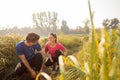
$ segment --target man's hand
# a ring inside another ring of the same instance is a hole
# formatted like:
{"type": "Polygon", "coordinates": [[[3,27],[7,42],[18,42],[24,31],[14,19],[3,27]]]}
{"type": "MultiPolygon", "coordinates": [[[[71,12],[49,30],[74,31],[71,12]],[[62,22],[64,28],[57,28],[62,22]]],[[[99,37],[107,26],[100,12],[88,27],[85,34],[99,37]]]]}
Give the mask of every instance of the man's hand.
{"type": "Polygon", "coordinates": [[[36,77],[36,72],[32,69],[24,55],[20,55],[18,56],[27,69],[30,73],[33,79],[34,78],[36,77]]]}
{"type": "Polygon", "coordinates": [[[32,78],[36,78],[36,73],[33,69],[30,71],[32,78]]]}

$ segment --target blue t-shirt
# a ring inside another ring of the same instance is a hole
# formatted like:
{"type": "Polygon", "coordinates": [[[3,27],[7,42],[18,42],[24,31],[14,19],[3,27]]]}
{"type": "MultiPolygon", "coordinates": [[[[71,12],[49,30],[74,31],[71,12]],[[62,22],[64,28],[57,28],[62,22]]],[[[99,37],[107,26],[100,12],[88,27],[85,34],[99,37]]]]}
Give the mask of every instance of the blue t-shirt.
{"type": "MultiPolygon", "coordinates": [[[[25,55],[26,59],[28,60],[32,58],[36,55],[35,52],[35,50],[40,51],[41,51],[41,47],[39,43],[35,44],[37,45],[31,46],[29,47],[25,45],[24,41],[20,41],[22,42],[19,42],[16,46],[17,55],[25,55]]],[[[20,61],[21,61],[21,60],[20,59],[20,61]]]]}

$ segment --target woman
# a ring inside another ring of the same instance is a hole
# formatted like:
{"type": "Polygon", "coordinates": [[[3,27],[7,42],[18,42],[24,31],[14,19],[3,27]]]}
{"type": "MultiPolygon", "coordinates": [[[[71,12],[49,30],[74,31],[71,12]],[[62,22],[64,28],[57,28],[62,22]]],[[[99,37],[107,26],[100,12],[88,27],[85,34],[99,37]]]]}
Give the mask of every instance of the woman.
{"type": "MultiPolygon", "coordinates": [[[[53,33],[50,33],[49,37],[49,41],[46,43],[45,48],[45,52],[49,58],[48,59],[45,63],[46,66],[49,66],[53,65],[53,71],[54,69],[55,71],[55,66],[54,65],[57,63],[57,65],[59,64],[58,61],[59,56],[62,55],[66,56],[66,49],[61,43],[57,42],[57,35],[53,33]]],[[[56,69],[58,70],[59,68],[56,69]]],[[[56,66],[57,67],[59,66],[56,66]]]]}

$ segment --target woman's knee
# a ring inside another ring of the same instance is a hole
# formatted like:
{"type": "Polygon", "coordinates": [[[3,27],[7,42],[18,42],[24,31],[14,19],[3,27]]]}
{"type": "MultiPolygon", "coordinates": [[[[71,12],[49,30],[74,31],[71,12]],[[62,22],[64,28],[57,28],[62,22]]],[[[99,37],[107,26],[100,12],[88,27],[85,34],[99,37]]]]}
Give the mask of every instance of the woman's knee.
{"type": "Polygon", "coordinates": [[[57,58],[61,55],[63,55],[61,51],[60,50],[56,50],[55,53],[57,58]]]}

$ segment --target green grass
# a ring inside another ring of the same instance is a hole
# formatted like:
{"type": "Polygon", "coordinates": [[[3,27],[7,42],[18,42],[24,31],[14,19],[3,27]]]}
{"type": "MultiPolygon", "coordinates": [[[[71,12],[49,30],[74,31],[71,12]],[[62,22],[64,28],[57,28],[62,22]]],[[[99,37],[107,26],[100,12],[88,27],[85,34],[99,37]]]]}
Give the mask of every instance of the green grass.
{"type": "MultiPolygon", "coordinates": [[[[95,38],[91,37],[95,40],[91,40],[95,42],[94,43],[90,41],[87,35],[79,36],[81,35],[58,35],[58,41],[62,43],[68,50],[68,55],[72,55],[71,54],[75,56],[80,66],[80,69],[76,67],[76,65],[70,60],[66,58],[64,58],[64,66],[65,70],[64,74],[65,76],[64,80],[74,80],[74,79],[79,80],[83,80],[87,79],[92,80],[119,80],[120,78],[120,56],[119,51],[120,53],[120,38],[116,31],[114,30],[110,33],[105,30],[101,31],[103,32],[97,33],[97,32],[95,33],[97,37],[98,38],[95,38]],[[102,39],[105,39],[104,43],[101,44],[102,39]],[[100,35],[101,33],[101,36],[97,36],[98,34],[100,35]],[[88,64],[86,68],[86,63],[88,64]],[[104,50],[104,51],[102,50],[103,48],[104,50]],[[89,72],[86,71],[89,70],[89,72]],[[84,76],[81,76],[82,75],[84,76]]],[[[17,76],[13,74],[14,69],[17,63],[17,57],[15,47],[16,43],[17,43],[25,38],[24,37],[19,35],[15,35],[11,34],[13,35],[0,36],[0,75],[3,76],[3,80],[13,80],[13,79],[17,80],[17,76]]],[[[45,44],[48,41],[47,38],[41,38],[40,41],[43,49],[45,44]]],[[[63,80],[61,77],[63,75],[61,74],[57,76],[54,76],[53,80],[63,80]]]]}
{"type": "MultiPolygon", "coordinates": [[[[0,36],[0,72],[1,74],[4,73],[3,77],[4,79],[8,79],[9,77],[9,80],[11,79],[12,80],[12,77],[17,77],[11,73],[13,72],[15,67],[17,63],[17,57],[16,53],[15,46],[19,41],[24,40],[24,36],[21,36],[16,34],[12,34],[10,35],[0,36]]],[[[58,36],[58,41],[60,42],[66,47],[68,51],[68,55],[76,53],[81,49],[82,49],[83,43],[83,42],[86,38],[83,37],[85,36],[75,35],[58,35],[59,37],[58,36]]],[[[40,43],[42,46],[42,47],[44,51],[44,46],[45,44],[48,40],[47,38],[42,38],[40,39],[40,43]]],[[[43,51],[43,56],[44,54],[44,53],[43,51]]]]}

